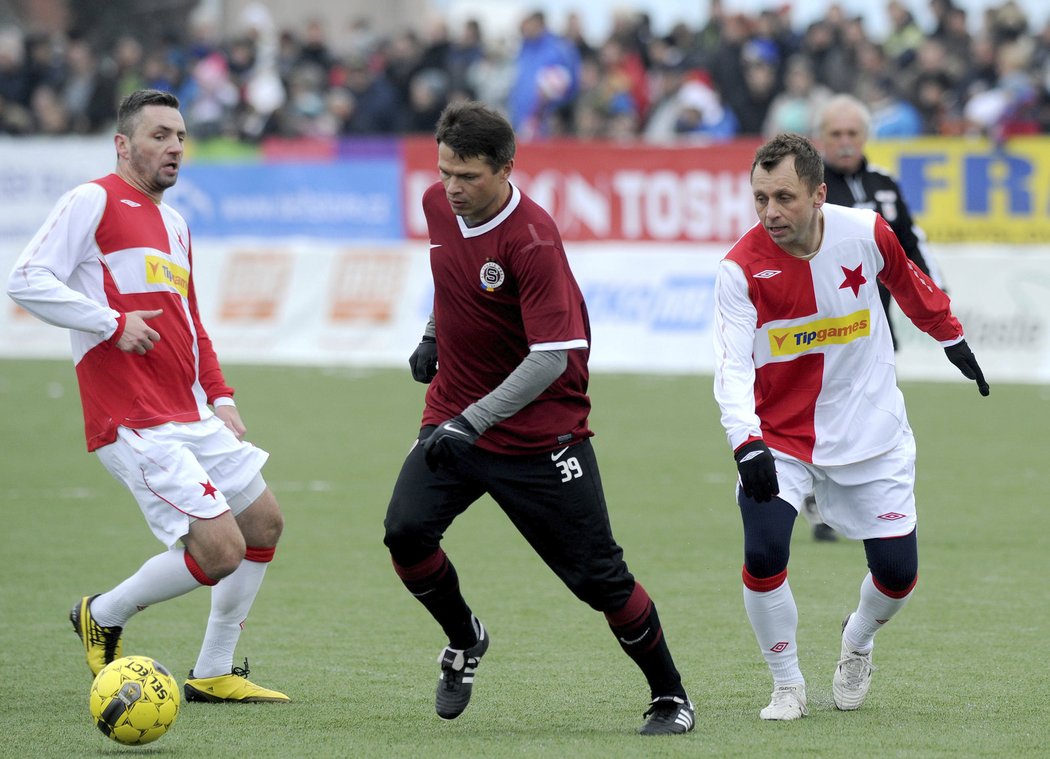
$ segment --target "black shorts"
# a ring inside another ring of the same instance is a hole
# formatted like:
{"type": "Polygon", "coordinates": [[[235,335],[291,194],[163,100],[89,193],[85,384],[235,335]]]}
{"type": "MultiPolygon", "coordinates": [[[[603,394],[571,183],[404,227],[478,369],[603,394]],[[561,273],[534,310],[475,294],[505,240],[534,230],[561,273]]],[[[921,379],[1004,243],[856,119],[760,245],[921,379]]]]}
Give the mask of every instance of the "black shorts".
{"type": "Polygon", "coordinates": [[[542,559],[579,599],[600,611],[616,611],[625,605],[636,583],[623,560],[623,551],[613,538],[597,462],[589,438],[564,449],[535,455],[513,456],[496,454],[474,447],[451,467],[441,467],[433,473],[425,462],[421,444],[414,445],[403,465],[392,494],[385,521],[385,541],[395,562],[409,567],[431,555],[439,546],[443,534],[456,517],[487,492],[542,559]]]}

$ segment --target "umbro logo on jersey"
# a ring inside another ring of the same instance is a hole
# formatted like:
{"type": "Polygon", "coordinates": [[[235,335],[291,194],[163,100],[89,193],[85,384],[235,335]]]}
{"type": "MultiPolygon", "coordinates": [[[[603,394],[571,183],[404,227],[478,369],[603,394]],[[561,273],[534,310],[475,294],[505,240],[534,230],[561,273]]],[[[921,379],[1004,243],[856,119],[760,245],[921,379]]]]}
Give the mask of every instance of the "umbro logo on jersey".
{"type": "Polygon", "coordinates": [[[121,199],[120,202],[130,207],[136,208],[141,207],[140,203],[133,201],[129,199],[121,199]]]}
{"type": "Polygon", "coordinates": [[[772,270],[768,269],[757,273],[753,275],[754,278],[765,279],[769,279],[778,275],[782,273],[782,270],[772,270]]]}
{"type": "Polygon", "coordinates": [[[895,521],[901,519],[906,518],[906,515],[895,512],[889,512],[884,514],[878,515],[877,518],[881,520],[891,521],[895,521]]]}

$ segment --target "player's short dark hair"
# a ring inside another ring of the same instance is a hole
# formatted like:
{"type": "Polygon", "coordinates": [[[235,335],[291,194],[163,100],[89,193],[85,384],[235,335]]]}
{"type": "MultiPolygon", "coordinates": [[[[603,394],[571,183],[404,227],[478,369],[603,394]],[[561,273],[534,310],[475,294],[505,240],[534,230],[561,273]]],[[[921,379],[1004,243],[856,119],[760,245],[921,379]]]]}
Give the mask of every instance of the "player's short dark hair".
{"type": "Polygon", "coordinates": [[[495,173],[514,158],[516,148],[513,128],[502,114],[479,101],[461,101],[449,104],[443,111],[438,121],[435,133],[436,143],[446,145],[460,159],[483,158],[495,173]]]}
{"type": "Polygon", "coordinates": [[[821,157],[808,138],[792,133],[781,133],[762,145],[756,152],[751,172],[752,177],[757,166],[768,172],[775,168],[788,156],[794,156],[794,167],[797,174],[811,192],[824,181],[824,165],[821,157]]]}
{"type": "Polygon", "coordinates": [[[170,92],[152,89],[140,89],[129,94],[122,100],[118,108],[116,132],[130,137],[137,124],[137,117],[146,106],[157,105],[178,109],[180,105],[178,98],[170,92]]]}

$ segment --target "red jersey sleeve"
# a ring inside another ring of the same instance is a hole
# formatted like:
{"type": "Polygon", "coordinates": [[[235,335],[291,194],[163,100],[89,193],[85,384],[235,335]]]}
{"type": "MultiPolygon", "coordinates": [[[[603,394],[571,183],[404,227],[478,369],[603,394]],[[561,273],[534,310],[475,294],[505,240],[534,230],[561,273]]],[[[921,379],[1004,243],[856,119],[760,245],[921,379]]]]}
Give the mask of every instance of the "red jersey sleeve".
{"type": "Polygon", "coordinates": [[[876,243],[884,260],[884,265],[879,275],[879,279],[891,293],[905,315],[921,330],[940,342],[952,341],[962,336],[962,325],[952,313],[948,296],[908,258],[891,227],[882,216],[876,216],[874,235],[876,243]]]}

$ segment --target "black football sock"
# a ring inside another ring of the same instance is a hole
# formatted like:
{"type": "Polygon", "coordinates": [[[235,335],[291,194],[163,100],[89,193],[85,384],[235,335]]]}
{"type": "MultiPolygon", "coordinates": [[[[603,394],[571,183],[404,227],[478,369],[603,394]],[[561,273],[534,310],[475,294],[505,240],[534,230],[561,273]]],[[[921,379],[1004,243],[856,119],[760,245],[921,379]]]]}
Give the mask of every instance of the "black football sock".
{"type": "Polygon", "coordinates": [[[405,586],[424,606],[439,624],[449,639],[450,648],[465,649],[474,645],[478,638],[472,622],[472,613],[461,594],[456,570],[443,550],[439,548],[431,556],[416,564],[404,567],[393,560],[395,570],[405,586]]]}
{"type": "Polygon", "coordinates": [[[642,586],[636,583],[634,591],[626,604],[618,611],[605,613],[610,627],[624,651],[638,665],[648,682],[653,698],[660,696],[678,696],[685,699],[687,695],[681,683],[681,677],[675,666],[664,636],[655,606],[642,586]]]}

